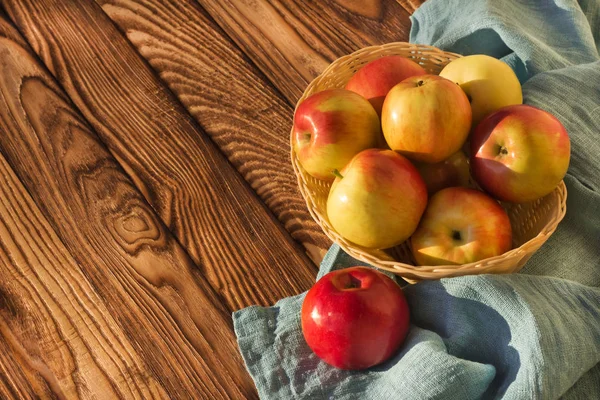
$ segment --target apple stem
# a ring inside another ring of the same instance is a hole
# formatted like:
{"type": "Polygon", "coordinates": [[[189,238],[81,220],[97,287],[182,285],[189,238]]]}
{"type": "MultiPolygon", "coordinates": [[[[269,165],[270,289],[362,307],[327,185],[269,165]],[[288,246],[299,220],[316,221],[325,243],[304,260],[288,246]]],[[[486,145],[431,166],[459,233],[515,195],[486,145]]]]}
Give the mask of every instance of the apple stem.
{"type": "Polygon", "coordinates": [[[346,285],[346,289],[350,289],[361,288],[362,284],[362,281],[359,279],[351,275],[350,274],[348,283],[346,285]]]}
{"type": "Polygon", "coordinates": [[[340,170],[334,169],[332,172],[337,178],[342,179],[345,177],[338,171],[340,170]]]}
{"type": "Polygon", "coordinates": [[[419,80],[417,83],[417,86],[421,86],[425,83],[424,82],[423,80],[419,80]]]}

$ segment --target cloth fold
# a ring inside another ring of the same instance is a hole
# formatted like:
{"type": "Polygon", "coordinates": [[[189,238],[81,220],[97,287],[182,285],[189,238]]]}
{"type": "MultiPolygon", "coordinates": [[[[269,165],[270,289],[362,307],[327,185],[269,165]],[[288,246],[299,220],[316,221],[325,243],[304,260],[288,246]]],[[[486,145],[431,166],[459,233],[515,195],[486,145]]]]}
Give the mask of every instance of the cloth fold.
{"type": "MultiPolygon", "coordinates": [[[[470,276],[418,283],[405,288],[412,315],[410,334],[400,353],[386,363],[366,371],[354,372],[337,370],[320,361],[305,344],[300,327],[300,310],[304,294],[280,300],[274,307],[250,307],[232,314],[241,353],[262,399],[450,399],[502,398],[507,399],[581,399],[600,398],[600,58],[600,0],[549,0],[533,2],[513,0],[428,0],[412,16],[411,42],[429,44],[464,55],[482,53],[501,58],[514,69],[523,85],[524,102],[551,112],[564,124],[571,138],[572,152],[571,163],[565,181],[568,189],[567,214],[556,231],[519,274],[470,276]]],[[[332,270],[357,265],[363,265],[333,245],[321,265],[319,277],[332,270]]]]}
{"type": "MultiPolygon", "coordinates": [[[[233,314],[235,332],[247,367],[262,399],[468,399],[491,398],[522,399],[554,399],[566,394],[571,398],[600,395],[600,370],[594,367],[600,362],[600,289],[557,278],[516,274],[471,276],[424,282],[404,288],[411,311],[412,327],[402,350],[395,357],[383,364],[365,371],[343,371],[329,366],[317,358],[304,341],[300,323],[300,310],[305,294],[283,299],[272,307],[249,307],[233,314]],[[582,385],[574,385],[583,377],[582,385]]],[[[321,266],[320,276],[335,269],[365,264],[351,258],[337,246],[332,246],[321,266]]]]}

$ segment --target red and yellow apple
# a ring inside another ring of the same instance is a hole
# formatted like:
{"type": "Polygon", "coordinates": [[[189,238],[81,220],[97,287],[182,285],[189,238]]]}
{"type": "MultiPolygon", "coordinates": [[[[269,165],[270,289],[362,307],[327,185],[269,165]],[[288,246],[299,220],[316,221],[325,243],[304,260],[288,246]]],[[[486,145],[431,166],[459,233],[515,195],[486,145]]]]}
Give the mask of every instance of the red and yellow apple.
{"type": "Polygon", "coordinates": [[[302,331],[307,343],[317,356],[327,363],[338,368],[350,370],[359,370],[368,368],[383,362],[395,354],[404,341],[409,329],[410,314],[406,300],[400,287],[387,276],[373,269],[365,267],[353,267],[332,272],[322,277],[308,292],[302,305],[301,316],[302,331]]]}
{"type": "Polygon", "coordinates": [[[401,153],[412,160],[433,163],[441,162],[449,157],[461,148],[468,136],[471,125],[471,107],[465,93],[453,82],[435,75],[423,75],[408,78],[392,88],[386,97],[383,105],[381,120],[383,133],[386,141],[390,148],[401,153]]]}
{"type": "Polygon", "coordinates": [[[473,119],[472,126],[474,127],[487,115],[505,106],[521,104],[523,100],[520,82],[511,68],[501,60],[485,55],[471,55],[455,59],[448,64],[440,71],[440,76],[459,84],[470,100],[472,109],[473,119]]]}
{"type": "Polygon", "coordinates": [[[329,181],[334,181],[333,170],[343,168],[353,156],[365,149],[375,147],[381,143],[380,121],[377,114],[369,102],[363,97],[351,91],[340,89],[332,89],[316,93],[303,101],[298,107],[294,116],[292,143],[295,152],[303,168],[311,175],[316,178],[329,181]]]}
{"type": "Polygon", "coordinates": [[[379,115],[381,114],[381,110],[385,97],[391,88],[405,79],[412,76],[426,74],[426,71],[418,64],[407,58],[399,56],[385,56],[368,63],[356,72],[345,86],[346,89],[356,92],[369,100],[379,115]]]}
{"type": "Polygon", "coordinates": [[[411,250],[418,265],[446,265],[471,263],[502,254],[511,249],[512,233],[509,217],[497,201],[484,193],[473,189],[459,187],[445,188],[433,195],[429,202],[419,226],[411,238],[411,250]]]}
{"type": "Polygon", "coordinates": [[[369,149],[357,154],[341,172],[332,185],[327,202],[327,216],[333,228],[344,238],[360,246],[375,249],[383,249],[395,246],[406,240],[415,230],[427,203],[427,189],[416,168],[406,158],[391,150],[369,149]]]}
{"type": "Polygon", "coordinates": [[[552,192],[564,177],[568,169],[570,158],[570,139],[564,127],[556,117],[540,109],[526,105],[517,105],[503,108],[485,118],[477,127],[471,139],[471,165],[473,176],[482,188],[498,199],[510,202],[520,203],[533,201],[552,192]]]}
{"type": "Polygon", "coordinates": [[[415,162],[414,164],[421,175],[427,187],[429,196],[444,188],[457,186],[468,187],[470,180],[470,173],[469,162],[467,157],[461,149],[448,158],[438,163],[431,164],[427,163],[421,163],[415,162]]]}

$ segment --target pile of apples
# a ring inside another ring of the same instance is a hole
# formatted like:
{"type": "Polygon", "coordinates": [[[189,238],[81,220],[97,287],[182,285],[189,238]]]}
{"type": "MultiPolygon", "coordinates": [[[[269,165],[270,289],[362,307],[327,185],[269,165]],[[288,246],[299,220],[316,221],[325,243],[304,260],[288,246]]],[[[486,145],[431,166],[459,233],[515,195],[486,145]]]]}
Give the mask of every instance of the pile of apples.
{"type": "Polygon", "coordinates": [[[301,166],[313,177],[332,183],[327,202],[327,217],[333,228],[348,241],[367,249],[386,249],[408,241],[417,265],[439,265],[466,264],[502,254],[512,248],[512,233],[510,220],[498,201],[518,203],[533,201],[552,192],[566,174],[570,158],[570,142],[567,132],[557,118],[542,110],[523,104],[521,86],[512,69],[500,60],[484,55],[473,55],[452,60],[438,75],[427,74],[421,66],[407,58],[389,55],[368,63],[354,74],[344,89],[325,90],[312,95],[299,104],[294,116],[292,143],[301,166]]]}
{"type": "MultiPolygon", "coordinates": [[[[570,140],[564,127],[555,117],[542,110],[522,104],[522,93],[519,81],[509,66],[497,59],[483,55],[474,55],[453,60],[437,75],[426,74],[422,67],[407,58],[387,56],[368,63],[354,74],[344,89],[325,90],[309,97],[299,105],[294,116],[292,145],[302,166],[313,177],[332,183],[327,201],[327,216],[334,229],[347,240],[368,249],[384,249],[408,241],[418,265],[445,265],[470,263],[507,252],[512,246],[511,222],[499,201],[518,203],[533,201],[552,192],[566,174],[570,158],[570,140]]],[[[301,312],[302,330],[307,343],[317,356],[335,367],[346,369],[365,369],[383,362],[397,353],[409,330],[409,309],[400,286],[375,269],[355,267],[331,272],[320,279],[306,295],[301,312]]]]}

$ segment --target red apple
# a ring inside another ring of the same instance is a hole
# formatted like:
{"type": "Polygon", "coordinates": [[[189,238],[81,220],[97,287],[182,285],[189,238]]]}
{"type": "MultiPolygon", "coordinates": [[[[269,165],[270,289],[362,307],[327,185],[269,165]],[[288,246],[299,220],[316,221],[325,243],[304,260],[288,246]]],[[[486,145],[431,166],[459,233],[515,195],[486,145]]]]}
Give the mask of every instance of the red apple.
{"type": "Polygon", "coordinates": [[[444,188],[457,186],[468,187],[470,179],[470,173],[469,162],[467,157],[461,149],[442,162],[432,164],[426,163],[414,163],[423,178],[428,190],[428,194],[432,195],[444,188]]]}
{"type": "Polygon", "coordinates": [[[329,181],[333,181],[335,177],[331,171],[337,169],[342,169],[354,155],[365,149],[375,147],[381,142],[380,122],[377,114],[369,102],[363,97],[353,92],[342,89],[332,89],[316,93],[303,101],[298,107],[294,116],[292,140],[293,147],[303,168],[311,175],[316,178],[329,181]]]}
{"type": "Polygon", "coordinates": [[[381,115],[381,110],[385,97],[391,88],[405,79],[412,76],[426,74],[426,71],[418,64],[407,58],[399,56],[385,56],[370,62],[365,65],[355,73],[346,85],[346,89],[356,92],[369,100],[379,115],[381,115]]]}
{"type": "Polygon", "coordinates": [[[533,201],[552,192],[564,177],[568,169],[570,158],[570,139],[564,127],[558,119],[543,110],[527,105],[515,105],[502,108],[486,117],[477,127],[471,139],[471,165],[474,178],[489,193],[500,200],[518,203],[533,201]]]}
{"type": "Polygon", "coordinates": [[[331,187],[327,202],[327,216],[334,229],[344,238],[360,246],[373,249],[385,249],[402,243],[414,232],[425,209],[427,201],[427,191],[423,180],[416,169],[407,158],[391,150],[369,149],[356,155],[342,171],[331,187]]]}
{"type": "Polygon", "coordinates": [[[471,124],[471,108],[468,98],[460,87],[456,83],[435,75],[422,75],[408,78],[392,88],[386,97],[383,106],[381,118],[383,133],[386,141],[392,150],[398,151],[412,160],[433,163],[441,162],[459,150],[467,138],[471,124]]]}
{"type": "Polygon", "coordinates": [[[317,356],[327,363],[338,368],[352,370],[365,369],[381,363],[395,354],[404,341],[409,329],[409,309],[402,290],[393,280],[376,270],[365,267],[353,267],[331,272],[322,277],[308,292],[303,303],[301,314],[302,330],[307,343],[317,356]]]}
{"type": "Polygon", "coordinates": [[[512,233],[509,217],[497,201],[479,190],[458,187],[442,189],[431,198],[419,226],[411,238],[411,246],[412,252],[418,265],[441,265],[464,264],[478,261],[502,254],[511,249],[512,233]]]}

